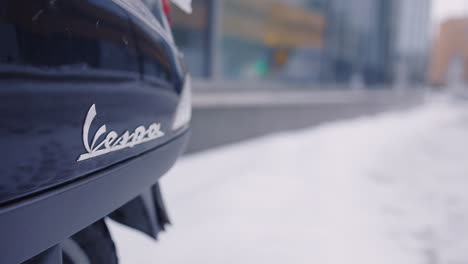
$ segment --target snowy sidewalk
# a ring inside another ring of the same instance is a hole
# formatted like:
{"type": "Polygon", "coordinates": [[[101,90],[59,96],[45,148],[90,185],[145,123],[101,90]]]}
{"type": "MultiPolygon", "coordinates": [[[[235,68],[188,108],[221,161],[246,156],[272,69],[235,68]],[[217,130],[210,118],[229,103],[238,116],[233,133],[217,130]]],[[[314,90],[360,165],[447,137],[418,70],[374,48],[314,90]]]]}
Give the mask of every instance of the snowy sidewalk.
{"type": "Polygon", "coordinates": [[[183,158],[170,173],[163,178],[162,186],[173,223],[166,234],[161,235],[158,244],[137,232],[110,221],[110,227],[123,264],[143,263],[246,263],[308,263],[411,264],[468,263],[468,105],[448,103],[443,100],[433,101],[412,111],[392,113],[324,125],[317,128],[275,135],[183,158]]]}

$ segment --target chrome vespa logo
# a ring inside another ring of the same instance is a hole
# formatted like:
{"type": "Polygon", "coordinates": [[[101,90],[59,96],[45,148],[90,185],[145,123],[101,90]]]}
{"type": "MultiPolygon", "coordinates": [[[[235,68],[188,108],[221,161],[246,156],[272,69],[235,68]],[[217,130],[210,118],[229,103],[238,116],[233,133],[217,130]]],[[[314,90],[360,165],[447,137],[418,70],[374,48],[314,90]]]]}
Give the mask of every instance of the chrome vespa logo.
{"type": "Polygon", "coordinates": [[[96,115],[96,108],[94,103],[88,111],[83,128],[83,143],[87,153],[81,154],[77,161],[82,161],[111,152],[126,148],[130,148],[136,145],[162,137],[164,134],[161,130],[161,123],[152,123],[147,129],[143,126],[139,126],[131,133],[127,130],[120,136],[114,131],[109,132],[100,143],[96,143],[100,137],[107,132],[106,124],[101,126],[94,135],[90,145],[89,136],[89,129],[96,115]]]}

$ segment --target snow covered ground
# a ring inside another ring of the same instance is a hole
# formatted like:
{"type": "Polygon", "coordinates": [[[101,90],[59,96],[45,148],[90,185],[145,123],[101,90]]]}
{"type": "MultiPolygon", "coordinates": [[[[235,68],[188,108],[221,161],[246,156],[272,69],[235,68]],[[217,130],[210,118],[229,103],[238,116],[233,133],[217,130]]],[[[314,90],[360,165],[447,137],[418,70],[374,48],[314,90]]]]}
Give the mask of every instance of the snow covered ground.
{"type": "Polygon", "coordinates": [[[171,172],[162,179],[162,186],[173,224],[156,243],[142,234],[109,221],[112,235],[116,241],[121,262],[125,264],[180,263],[244,263],[300,263],[419,264],[453,264],[468,263],[468,102],[451,102],[439,98],[413,110],[384,114],[328,124],[306,130],[273,135],[256,140],[209,151],[183,158],[171,172]]]}

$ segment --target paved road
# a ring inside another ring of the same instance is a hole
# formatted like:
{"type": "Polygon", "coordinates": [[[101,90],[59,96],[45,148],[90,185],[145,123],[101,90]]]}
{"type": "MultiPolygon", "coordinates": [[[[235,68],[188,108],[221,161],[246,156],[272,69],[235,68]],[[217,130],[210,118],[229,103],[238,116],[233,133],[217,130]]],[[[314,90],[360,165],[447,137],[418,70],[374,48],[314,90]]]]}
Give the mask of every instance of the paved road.
{"type": "Polygon", "coordinates": [[[192,136],[186,153],[191,153],[272,133],[315,126],[321,123],[373,114],[392,109],[400,109],[412,106],[422,101],[422,93],[416,92],[402,94],[387,90],[373,91],[369,92],[359,91],[245,91],[234,92],[220,91],[211,92],[207,91],[199,92],[195,91],[193,99],[194,103],[194,109],[192,121],[192,136]]]}

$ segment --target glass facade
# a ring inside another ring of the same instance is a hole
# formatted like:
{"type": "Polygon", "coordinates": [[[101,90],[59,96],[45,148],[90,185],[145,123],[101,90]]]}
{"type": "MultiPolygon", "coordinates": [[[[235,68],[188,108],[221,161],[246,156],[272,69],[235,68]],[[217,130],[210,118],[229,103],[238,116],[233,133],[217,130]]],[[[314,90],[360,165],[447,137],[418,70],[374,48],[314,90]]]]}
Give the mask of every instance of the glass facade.
{"type": "MultiPolygon", "coordinates": [[[[398,50],[401,39],[400,29],[406,28],[402,23],[399,15],[404,9],[398,0],[209,0],[193,1],[194,13],[188,16],[175,11],[173,27],[175,38],[185,55],[189,70],[195,77],[232,81],[258,81],[287,82],[293,84],[315,86],[319,84],[336,84],[345,86],[357,82],[365,86],[375,86],[392,84],[395,78],[397,59],[402,56],[409,57],[413,54],[401,54],[398,50]]],[[[424,21],[413,21],[410,16],[405,16],[407,23],[427,23],[424,21]]],[[[427,50],[418,50],[419,54],[425,57],[427,50]]],[[[430,0],[417,0],[424,1],[430,4],[430,0]]]]}
{"type": "Polygon", "coordinates": [[[323,14],[312,9],[302,7],[298,5],[291,5],[286,2],[262,0],[225,0],[223,8],[223,29],[222,33],[223,77],[230,80],[277,80],[307,78],[311,80],[317,79],[317,67],[320,63],[324,37],[324,28],[325,22],[323,14]],[[296,70],[307,71],[301,73],[296,70]]]}

